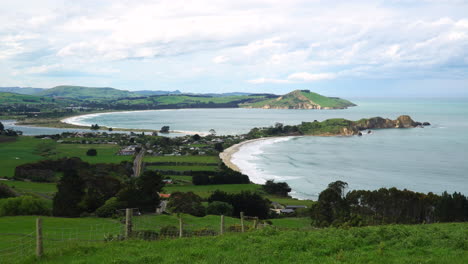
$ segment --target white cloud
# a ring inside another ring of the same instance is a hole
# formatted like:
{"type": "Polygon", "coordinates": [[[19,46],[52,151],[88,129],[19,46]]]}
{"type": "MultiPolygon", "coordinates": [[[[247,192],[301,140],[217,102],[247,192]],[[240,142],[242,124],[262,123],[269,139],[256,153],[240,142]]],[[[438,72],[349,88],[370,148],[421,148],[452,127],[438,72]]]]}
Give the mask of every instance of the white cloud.
{"type": "Polygon", "coordinates": [[[301,72],[297,73],[294,73],[289,75],[288,78],[289,80],[300,81],[304,81],[306,82],[324,80],[332,79],[336,78],[336,74],[332,73],[314,73],[301,72]]]}
{"type": "Polygon", "coordinates": [[[277,79],[263,78],[260,78],[256,79],[249,80],[246,82],[253,84],[261,84],[270,83],[279,84],[290,83],[290,81],[289,80],[277,79]]]}
{"type": "Polygon", "coordinates": [[[229,59],[227,56],[224,56],[220,55],[222,56],[217,56],[212,59],[212,61],[216,64],[221,64],[226,62],[230,60],[229,59]]]}

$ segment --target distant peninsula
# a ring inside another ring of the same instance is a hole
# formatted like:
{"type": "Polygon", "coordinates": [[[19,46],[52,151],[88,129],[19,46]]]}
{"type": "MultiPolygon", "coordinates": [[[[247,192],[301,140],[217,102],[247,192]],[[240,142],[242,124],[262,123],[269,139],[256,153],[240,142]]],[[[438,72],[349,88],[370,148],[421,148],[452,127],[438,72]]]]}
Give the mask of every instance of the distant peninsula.
{"type": "Polygon", "coordinates": [[[249,108],[276,109],[343,109],[356,105],[350,101],[335,97],[328,97],[312,92],[309,90],[295,90],[285,95],[275,98],[264,100],[258,102],[250,103],[244,103],[240,105],[240,107],[249,108]]]}

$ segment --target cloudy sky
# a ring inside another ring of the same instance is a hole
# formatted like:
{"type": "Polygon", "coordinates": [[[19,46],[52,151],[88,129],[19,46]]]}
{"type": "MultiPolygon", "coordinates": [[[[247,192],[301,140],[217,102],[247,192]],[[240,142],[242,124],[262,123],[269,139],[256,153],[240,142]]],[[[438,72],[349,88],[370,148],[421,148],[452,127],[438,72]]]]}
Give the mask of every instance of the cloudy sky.
{"type": "Polygon", "coordinates": [[[221,92],[238,91],[283,93],[295,89],[309,89],[329,95],[348,96],[468,96],[468,0],[374,0],[362,1],[306,0],[244,0],[228,1],[218,0],[170,1],[90,0],[0,0],[0,86],[14,86],[49,87],[66,84],[100,87],[107,86],[130,90],[181,90],[187,92],[221,92]]]}

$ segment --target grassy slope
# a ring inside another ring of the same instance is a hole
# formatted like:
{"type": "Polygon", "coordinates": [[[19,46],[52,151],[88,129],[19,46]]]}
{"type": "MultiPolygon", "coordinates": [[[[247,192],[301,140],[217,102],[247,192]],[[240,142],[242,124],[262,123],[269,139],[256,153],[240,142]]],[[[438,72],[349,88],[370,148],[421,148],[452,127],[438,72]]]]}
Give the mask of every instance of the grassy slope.
{"type": "Polygon", "coordinates": [[[29,95],[18,94],[5,92],[0,92],[0,104],[4,105],[7,104],[38,104],[53,103],[51,98],[29,95]]]}
{"type": "Polygon", "coordinates": [[[185,95],[167,95],[162,96],[158,96],[150,97],[142,99],[128,100],[118,100],[117,103],[120,104],[155,104],[162,105],[181,104],[204,103],[228,103],[234,101],[246,99],[251,99],[262,98],[262,96],[236,96],[214,97],[205,97],[185,95]]]}
{"type": "Polygon", "coordinates": [[[215,166],[204,166],[200,165],[188,166],[174,166],[170,165],[164,166],[157,165],[159,166],[150,166],[146,167],[146,169],[153,170],[163,170],[182,171],[215,171],[219,169],[215,166]]]}
{"type": "Polygon", "coordinates": [[[274,99],[270,99],[253,103],[244,104],[243,106],[248,106],[256,108],[262,107],[266,105],[269,105],[273,107],[288,107],[297,105],[303,103],[310,103],[306,101],[299,98],[301,95],[309,99],[315,103],[323,107],[338,108],[346,107],[354,104],[346,100],[338,98],[334,98],[323,96],[319,94],[311,92],[305,92],[297,90],[282,96],[281,100],[274,99]]]}
{"type": "Polygon", "coordinates": [[[406,226],[402,225],[341,229],[334,228],[308,231],[276,231],[272,229],[264,229],[259,231],[242,234],[231,234],[215,237],[205,237],[164,240],[155,242],[135,241],[129,241],[90,245],[78,245],[52,251],[39,263],[372,263],[468,263],[467,223],[464,224],[438,224],[406,226]]]}
{"type": "Polygon", "coordinates": [[[43,159],[50,158],[52,159],[64,157],[78,157],[87,162],[92,163],[118,163],[122,161],[131,160],[132,157],[128,156],[119,156],[114,154],[119,150],[119,146],[106,144],[89,144],[85,145],[77,144],[59,144],[52,140],[44,139],[37,139],[33,137],[22,136],[16,138],[16,141],[10,142],[4,142],[0,143],[0,177],[13,177],[16,166],[18,166],[26,163],[35,162],[43,159]],[[99,156],[93,157],[86,156],[86,151],[91,148],[96,148],[99,156]],[[47,145],[51,150],[48,156],[41,156],[39,149],[43,149],[47,145]]]}
{"type": "Polygon", "coordinates": [[[138,96],[128,91],[120,90],[112,88],[97,88],[77,86],[58,86],[53,88],[45,90],[37,94],[41,96],[54,96],[72,98],[82,99],[105,98],[110,98],[129,97],[138,96]]]}
{"type": "Polygon", "coordinates": [[[145,156],[143,161],[146,162],[184,162],[203,163],[216,163],[220,161],[219,157],[217,156],[145,156]]]}

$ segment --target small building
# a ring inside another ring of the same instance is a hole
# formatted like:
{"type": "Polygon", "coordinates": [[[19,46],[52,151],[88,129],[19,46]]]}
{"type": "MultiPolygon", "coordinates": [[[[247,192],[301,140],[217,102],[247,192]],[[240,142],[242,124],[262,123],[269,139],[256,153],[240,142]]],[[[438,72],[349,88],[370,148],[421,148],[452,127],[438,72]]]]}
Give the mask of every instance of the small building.
{"type": "Polygon", "coordinates": [[[163,182],[166,184],[173,184],[173,180],[171,179],[163,179],[163,182]]]}
{"type": "Polygon", "coordinates": [[[295,210],[291,209],[280,209],[280,213],[283,214],[291,214],[295,212],[295,210]]]}
{"type": "Polygon", "coordinates": [[[294,210],[301,209],[306,209],[307,207],[308,206],[300,205],[286,205],[285,209],[290,209],[294,210]]]}

